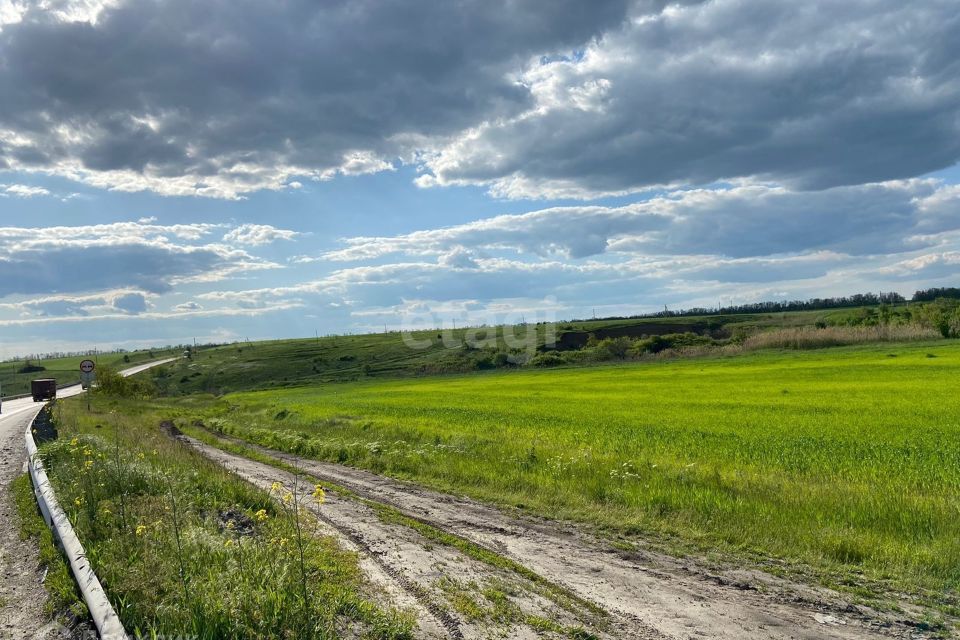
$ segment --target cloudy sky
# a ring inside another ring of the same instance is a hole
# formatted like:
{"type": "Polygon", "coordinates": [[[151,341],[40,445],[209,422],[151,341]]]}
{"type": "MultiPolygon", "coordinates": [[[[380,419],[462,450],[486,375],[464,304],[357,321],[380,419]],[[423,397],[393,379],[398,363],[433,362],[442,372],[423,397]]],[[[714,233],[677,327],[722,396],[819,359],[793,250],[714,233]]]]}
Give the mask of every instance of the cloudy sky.
{"type": "Polygon", "coordinates": [[[761,0],[451,0],[439,3],[411,0],[0,0],[0,355],[66,349],[295,336],[448,323],[617,314],[672,308],[915,288],[960,284],[960,17],[955,0],[868,0],[788,2],[761,0]]]}

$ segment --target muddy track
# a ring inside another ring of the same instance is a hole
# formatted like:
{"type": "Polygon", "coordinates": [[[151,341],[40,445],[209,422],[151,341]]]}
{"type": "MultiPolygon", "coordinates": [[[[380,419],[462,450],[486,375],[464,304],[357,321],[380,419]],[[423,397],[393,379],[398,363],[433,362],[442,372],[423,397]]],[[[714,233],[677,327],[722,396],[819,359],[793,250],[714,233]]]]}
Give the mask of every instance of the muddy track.
{"type": "Polygon", "coordinates": [[[594,603],[610,614],[608,632],[617,638],[693,638],[736,640],[748,638],[801,639],[928,638],[910,621],[854,605],[836,592],[789,582],[757,571],[741,570],[720,571],[692,560],[681,560],[651,551],[623,552],[612,549],[575,527],[532,518],[515,516],[469,499],[436,492],[354,468],[315,461],[254,445],[210,430],[209,435],[296,467],[320,480],[344,487],[364,500],[388,506],[415,520],[452,534],[509,558],[587,601],[594,603]]]}
{"type": "MultiPolygon", "coordinates": [[[[645,640],[656,636],[635,634],[630,628],[611,630],[604,616],[580,607],[575,600],[559,598],[541,584],[515,572],[480,560],[452,546],[423,535],[403,522],[395,522],[353,495],[344,495],[327,486],[327,499],[321,507],[309,506],[321,524],[320,532],[335,536],[344,547],[358,553],[361,568],[374,586],[382,592],[382,602],[413,612],[418,621],[418,638],[535,638],[546,629],[554,631],[545,637],[565,637],[586,629],[595,638],[641,638],[645,640]]],[[[172,432],[178,440],[255,485],[267,489],[277,480],[288,488],[306,482],[298,474],[227,452],[184,435],[172,432]]]]}

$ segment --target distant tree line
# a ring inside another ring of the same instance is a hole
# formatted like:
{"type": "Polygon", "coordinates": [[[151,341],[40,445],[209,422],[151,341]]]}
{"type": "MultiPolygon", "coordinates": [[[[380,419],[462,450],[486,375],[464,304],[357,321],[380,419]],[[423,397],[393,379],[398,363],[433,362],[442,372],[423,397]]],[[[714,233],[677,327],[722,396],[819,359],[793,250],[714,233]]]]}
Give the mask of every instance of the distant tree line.
{"type": "Polygon", "coordinates": [[[945,288],[933,288],[916,291],[912,298],[913,302],[931,302],[940,299],[960,299],[960,288],[947,287],[945,288]]]}
{"type": "MultiPolygon", "coordinates": [[[[895,292],[883,292],[879,293],[862,293],[839,297],[788,301],[766,301],[736,305],[720,306],[713,308],[696,307],[687,309],[675,310],[665,309],[657,312],[627,316],[615,316],[601,318],[605,320],[613,320],[713,315],[759,314],[858,307],[886,304],[900,304],[906,302],[904,296],[895,292]]],[[[582,322],[586,319],[578,319],[573,322],[582,322]]],[[[960,298],[960,289],[956,297],[960,298]]]]}

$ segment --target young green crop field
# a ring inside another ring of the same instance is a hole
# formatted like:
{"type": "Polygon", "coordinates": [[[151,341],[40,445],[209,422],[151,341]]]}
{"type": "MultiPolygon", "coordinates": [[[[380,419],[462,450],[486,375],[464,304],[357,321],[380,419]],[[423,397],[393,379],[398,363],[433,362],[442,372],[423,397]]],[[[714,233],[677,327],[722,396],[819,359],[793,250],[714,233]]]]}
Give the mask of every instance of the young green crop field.
{"type": "Polygon", "coordinates": [[[808,573],[834,586],[855,590],[866,598],[901,591],[956,615],[960,568],[960,393],[960,342],[940,341],[933,343],[887,344],[796,352],[759,352],[735,357],[656,361],[603,367],[513,371],[464,376],[361,382],[232,394],[191,409],[210,426],[263,445],[373,470],[546,516],[591,523],[624,545],[652,541],[673,551],[711,551],[723,557],[746,558],[771,570],[808,573]]]}

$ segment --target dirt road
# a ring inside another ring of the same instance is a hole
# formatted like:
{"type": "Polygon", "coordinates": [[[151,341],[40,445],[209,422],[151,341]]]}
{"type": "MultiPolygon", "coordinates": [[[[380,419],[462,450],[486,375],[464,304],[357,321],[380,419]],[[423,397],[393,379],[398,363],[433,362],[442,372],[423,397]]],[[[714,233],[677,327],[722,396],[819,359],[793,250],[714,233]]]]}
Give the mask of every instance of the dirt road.
{"type": "MultiPolygon", "coordinates": [[[[445,630],[449,637],[533,637],[540,619],[551,621],[538,628],[564,629],[569,636],[578,626],[598,637],[645,639],[807,639],[922,638],[927,636],[905,621],[848,603],[841,595],[827,590],[799,585],[755,571],[717,572],[697,563],[650,552],[618,552],[573,527],[508,515],[492,507],[348,467],[302,459],[292,455],[244,444],[248,449],[295,467],[318,481],[344,488],[321,508],[321,516],[340,537],[359,550],[379,583],[393,582],[393,591],[406,591],[436,623],[420,629],[425,637],[445,630]],[[493,614],[478,618],[465,598],[482,608],[493,606],[483,592],[498,584],[517,614],[497,622],[493,614]],[[507,569],[480,562],[458,548],[458,540],[492,552],[514,566],[507,569]],[[456,537],[439,543],[437,532],[456,537]],[[446,609],[448,618],[436,614],[446,609]]],[[[290,472],[183,437],[183,441],[246,479],[262,486],[290,472]]],[[[216,434],[223,446],[238,445],[239,441],[216,434]]]]}
{"type": "Polygon", "coordinates": [[[23,433],[37,411],[22,411],[5,420],[4,428],[0,431],[0,486],[2,490],[0,497],[0,577],[0,637],[16,639],[32,637],[33,633],[47,623],[48,619],[43,610],[46,599],[36,547],[30,542],[20,540],[16,524],[18,519],[10,485],[23,471],[24,456],[23,433]]]}

